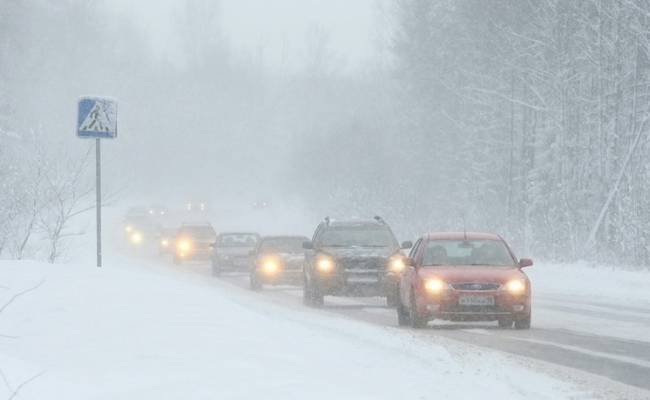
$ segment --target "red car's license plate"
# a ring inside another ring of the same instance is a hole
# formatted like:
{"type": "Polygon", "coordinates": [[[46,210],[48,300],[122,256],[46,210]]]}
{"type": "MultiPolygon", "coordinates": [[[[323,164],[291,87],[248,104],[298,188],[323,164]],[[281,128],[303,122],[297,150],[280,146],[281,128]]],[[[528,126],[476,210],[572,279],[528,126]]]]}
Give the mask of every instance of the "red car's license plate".
{"type": "Polygon", "coordinates": [[[464,306],[491,306],[495,304],[495,301],[493,296],[468,295],[469,296],[459,296],[459,305],[464,306]]]}

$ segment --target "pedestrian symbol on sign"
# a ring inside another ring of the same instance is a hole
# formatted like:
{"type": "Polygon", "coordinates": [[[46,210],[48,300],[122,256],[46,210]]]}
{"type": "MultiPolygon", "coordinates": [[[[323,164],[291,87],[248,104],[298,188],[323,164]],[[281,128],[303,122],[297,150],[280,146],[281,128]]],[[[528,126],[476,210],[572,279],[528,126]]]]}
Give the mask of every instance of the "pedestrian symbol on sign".
{"type": "Polygon", "coordinates": [[[78,111],[77,134],[80,137],[93,138],[112,138],[116,137],[117,131],[117,122],[117,106],[114,100],[103,98],[83,98],[79,100],[78,111]]]}

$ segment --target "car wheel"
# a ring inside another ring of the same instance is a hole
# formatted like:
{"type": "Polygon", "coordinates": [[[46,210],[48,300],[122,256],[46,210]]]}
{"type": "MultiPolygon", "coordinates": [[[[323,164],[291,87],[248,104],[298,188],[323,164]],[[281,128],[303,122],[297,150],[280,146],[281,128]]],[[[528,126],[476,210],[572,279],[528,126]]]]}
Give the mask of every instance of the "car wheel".
{"type": "Polygon", "coordinates": [[[250,285],[250,289],[254,291],[259,291],[263,288],[262,284],[255,273],[251,273],[249,280],[250,285]]]}
{"type": "Polygon", "coordinates": [[[517,329],[522,329],[520,330],[526,329],[530,329],[531,325],[531,314],[527,314],[529,315],[523,319],[515,320],[514,325],[516,330],[517,329]]]}
{"type": "Polygon", "coordinates": [[[303,300],[304,304],[313,307],[319,307],[324,305],[324,296],[306,277],[305,279],[303,289],[303,300]]]}
{"type": "Polygon", "coordinates": [[[393,308],[398,306],[399,300],[399,295],[397,290],[393,290],[387,294],[386,297],[386,306],[390,308],[393,308]]]}
{"type": "Polygon", "coordinates": [[[406,310],[404,306],[401,302],[398,296],[398,302],[396,306],[397,315],[398,323],[399,326],[408,326],[410,323],[410,316],[408,310],[406,310]]]}
{"type": "Polygon", "coordinates": [[[513,324],[513,320],[509,318],[502,318],[498,320],[498,324],[499,328],[507,329],[511,328],[513,324]]]}
{"type": "Polygon", "coordinates": [[[427,327],[427,319],[422,317],[417,313],[417,309],[416,305],[415,296],[412,291],[410,301],[409,317],[410,323],[412,328],[419,329],[427,327]]]}
{"type": "Polygon", "coordinates": [[[218,262],[212,261],[212,275],[215,276],[220,276],[222,271],[221,268],[221,267],[218,262]]]}

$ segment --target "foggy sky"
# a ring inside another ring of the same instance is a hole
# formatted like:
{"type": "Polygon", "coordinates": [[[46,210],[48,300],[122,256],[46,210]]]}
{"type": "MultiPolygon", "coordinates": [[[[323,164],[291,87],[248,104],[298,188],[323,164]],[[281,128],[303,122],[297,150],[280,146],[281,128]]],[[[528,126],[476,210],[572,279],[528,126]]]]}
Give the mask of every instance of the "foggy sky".
{"type": "MultiPolygon", "coordinates": [[[[315,26],[328,33],[331,46],[335,51],[342,72],[353,72],[373,57],[375,36],[373,21],[373,16],[376,11],[378,0],[279,0],[269,1],[247,0],[220,0],[222,33],[237,54],[249,54],[257,56],[261,51],[264,64],[269,68],[292,71],[303,66],[306,52],[304,39],[315,26]]],[[[153,47],[158,54],[164,57],[169,57],[177,63],[183,63],[172,22],[179,3],[171,0],[133,2],[129,0],[115,0],[113,6],[116,12],[135,20],[140,28],[147,33],[153,47]]]]}

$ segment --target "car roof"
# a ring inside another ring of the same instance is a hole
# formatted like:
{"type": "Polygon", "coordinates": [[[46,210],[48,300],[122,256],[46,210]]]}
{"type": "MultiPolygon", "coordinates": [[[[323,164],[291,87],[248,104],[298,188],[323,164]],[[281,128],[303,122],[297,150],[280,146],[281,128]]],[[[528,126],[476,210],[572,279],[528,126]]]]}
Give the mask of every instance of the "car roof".
{"type": "Polygon", "coordinates": [[[333,220],[326,226],[335,228],[338,227],[352,227],[373,226],[386,226],[386,224],[382,222],[376,220],[368,219],[351,219],[347,220],[333,220]]]}
{"type": "Polygon", "coordinates": [[[223,232],[219,233],[219,236],[226,235],[252,235],[259,236],[259,234],[255,232],[243,231],[234,231],[230,232],[223,232]]]}
{"type": "Polygon", "coordinates": [[[472,240],[503,240],[499,235],[491,233],[479,232],[432,232],[425,235],[424,234],[424,238],[428,240],[465,240],[463,239],[472,240]]]}
{"type": "Polygon", "coordinates": [[[310,240],[305,236],[301,235],[267,235],[269,236],[264,236],[260,239],[263,241],[263,240],[272,239],[294,239],[298,238],[301,239],[305,239],[305,241],[306,241],[310,240]]]}

